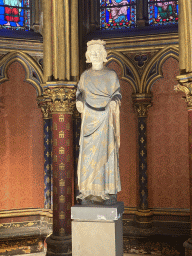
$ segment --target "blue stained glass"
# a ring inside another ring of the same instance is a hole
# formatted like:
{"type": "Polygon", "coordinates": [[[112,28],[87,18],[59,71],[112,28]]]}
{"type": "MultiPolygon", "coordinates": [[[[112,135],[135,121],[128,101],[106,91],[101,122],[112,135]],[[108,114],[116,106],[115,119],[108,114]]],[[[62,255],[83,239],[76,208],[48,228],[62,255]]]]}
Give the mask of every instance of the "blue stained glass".
{"type": "Polygon", "coordinates": [[[101,29],[109,29],[107,30],[115,29],[119,29],[131,27],[134,27],[136,23],[136,0],[100,0],[100,25],[101,29]]]}
{"type": "Polygon", "coordinates": [[[162,0],[148,0],[148,5],[149,21],[149,25],[158,25],[163,24],[165,25],[170,24],[174,24],[178,22],[178,12],[179,14],[178,5],[178,0],[172,0],[168,1],[162,0]]]}
{"type": "Polygon", "coordinates": [[[30,19],[31,15],[30,0],[0,0],[0,28],[12,29],[17,30],[29,30],[30,28],[30,19]]]}

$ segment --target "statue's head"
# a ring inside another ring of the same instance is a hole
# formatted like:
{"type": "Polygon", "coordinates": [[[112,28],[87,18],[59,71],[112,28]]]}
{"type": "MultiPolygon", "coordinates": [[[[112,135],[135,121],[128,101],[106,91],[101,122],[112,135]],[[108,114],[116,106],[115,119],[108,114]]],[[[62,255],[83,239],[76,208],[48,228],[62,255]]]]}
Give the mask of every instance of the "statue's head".
{"type": "Polygon", "coordinates": [[[87,43],[87,51],[85,55],[86,55],[86,62],[89,63],[94,63],[107,62],[106,56],[107,58],[107,53],[105,47],[106,42],[102,40],[92,40],[87,43]]]}

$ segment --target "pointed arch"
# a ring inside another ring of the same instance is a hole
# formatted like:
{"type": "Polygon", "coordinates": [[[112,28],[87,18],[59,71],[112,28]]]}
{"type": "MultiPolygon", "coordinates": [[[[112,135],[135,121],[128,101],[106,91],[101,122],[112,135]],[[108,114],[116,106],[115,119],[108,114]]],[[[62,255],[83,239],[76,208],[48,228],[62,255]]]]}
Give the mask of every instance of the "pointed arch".
{"type": "Polygon", "coordinates": [[[159,51],[149,63],[146,68],[143,74],[141,81],[141,92],[144,93],[150,93],[151,87],[156,80],[162,77],[163,77],[162,68],[163,63],[170,57],[172,57],[179,61],[179,50],[177,47],[169,46],[159,51]]]}
{"type": "Polygon", "coordinates": [[[8,80],[7,71],[9,67],[13,62],[17,61],[22,64],[26,72],[25,73],[25,81],[29,83],[36,89],[37,95],[37,96],[41,96],[42,94],[42,89],[41,85],[43,82],[43,72],[41,68],[33,58],[27,54],[20,51],[15,51],[7,54],[0,60],[0,83],[2,83],[8,80]]]}
{"type": "Polygon", "coordinates": [[[122,79],[129,82],[131,85],[133,89],[133,91],[135,94],[138,90],[138,86],[140,83],[140,79],[137,71],[133,64],[132,64],[126,56],[121,53],[112,51],[109,51],[108,54],[108,58],[107,56],[108,62],[105,64],[108,64],[113,61],[116,61],[120,66],[122,70],[122,79]]]}

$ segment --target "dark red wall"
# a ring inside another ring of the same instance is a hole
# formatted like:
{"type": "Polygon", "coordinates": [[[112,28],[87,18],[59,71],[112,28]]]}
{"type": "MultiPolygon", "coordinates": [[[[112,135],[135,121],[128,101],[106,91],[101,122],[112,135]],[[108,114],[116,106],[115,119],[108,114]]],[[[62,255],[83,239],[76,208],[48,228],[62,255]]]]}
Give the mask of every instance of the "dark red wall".
{"type": "Polygon", "coordinates": [[[36,100],[37,94],[35,88],[30,84],[25,81],[25,71],[22,65],[18,62],[13,62],[8,69],[8,76],[9,80],[0,85],[0,95],[3,99],[4,109],[0,111],[0,192],[0,210],[27,208],[44,208],[44,197],[43,193],[44,187],[44,175],[43,164],[44,160],[43,151],[43,121],[41,111],[38,107],[36,100]]]}
{"type": "Polygon", "coordinates": [[[133,91],[132,86],[126,81],[121,79],[122,75],[122,71],[120,66],[114,61],[108,65],[108,67],[115,70],[120,80],[121,89],[122,97],[120,113],[121,144],[120,147],[120,171],[121,179],[122,191],[118,193],[118,200],[124,202],[125,206],[130,207],[137,207],[137,195],[136,160],[136,155],[137,125],[137,118],[136,113],[133,107],[132,99],[132,95],[133,91]]]}
{"type": "MultiPolygon", "coordinates": [[[[173,58],[168,58],[162,66],[163,77],[155,82],[152,87],[153,99],[153,106],[149,109],[147,123],[147,134],[148,142],[147,146],[148,152],[148,168],[149,208],[189,208],[189,177],[188,154],[188,117],[186,104],[182,97],[182,93],[176,93],[173,86],[177,84],[176,77],[179,73],[179,66],[178,61],[173,58]]],[[[122,96],[121,115],[121,136],[120,159],[120,172],[121,176],[122,190],[118,195],[118,201],[124,201],[126,207],[137,207],[138,203],[137,199],[138,187],[138,181],[136,161],[137,157],[137,116],[133,106],[131,94],[132,95],[133,91],[129,83],[120,79],[122,96]]],[[[121,67],[114,61],[108,66],[115,70],[120,78],[122,77],[121,67]]]]}
{"type": "Polygon", "coordinates": [[[174,85],[177,85],[176,77],[179,73],[179,66],[178,61],[173,58],[168,58],[162,66],[163,77],[155,82],[152,87],[153,99],[153,106],[149,109],[148,118],[148,130],[147,134],[148,138],[148,169],[149,203],[149,207],[156,208],[190,208],[189,195],[189,177],[188,154],[188,116],[186,103],[182,98],[183,94],[174,92],[174,85]]]}

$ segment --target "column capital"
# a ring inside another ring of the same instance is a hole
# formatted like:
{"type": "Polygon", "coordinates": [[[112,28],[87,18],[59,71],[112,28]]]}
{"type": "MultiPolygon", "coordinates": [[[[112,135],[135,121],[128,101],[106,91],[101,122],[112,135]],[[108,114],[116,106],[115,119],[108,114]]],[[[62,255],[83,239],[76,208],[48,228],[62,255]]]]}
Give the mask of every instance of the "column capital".
{"type": "Polygon", "coordinates": [[[152,106],[151,102],[152,96],[151,94],[141,94],[137,93],[139,94],[134,94],[132,95],[133,101],[133,103],[138,114],[138,117],[147,117],[147,113],[149,108],[150,107],[152,106]]]}
{"type": "Polygon", "coordinates": [[[52,114],[54,113],[58,113],[71,114],[74,112],[75,104],[76,89],[75,87],[70,85],[68,86],[57,86],[53,85],[55,86],[47,86],[45,89],[44,87],[43,96],[48,102],[49,107],[52,114]]]}
{"type": "Polygon", "coordinates": [[[37,98],[37,102],[39,107],[40,107],[43,114],[43,118],[45,119],[49,119],[51,118],[50,115],[49,101],[48,101],[42,96],[41,96],[37,98]]]}
{"type": "Polygon", "coordinates": [[[174,88],[175,92],[180,91],[184,92],[186,96],[184,97],[188,107],[188,109],[192,109],[192,73],[188,73],[188,74],[181,75],[176,77],[179,82],[179,84],[177,84],[174,88]]]}

